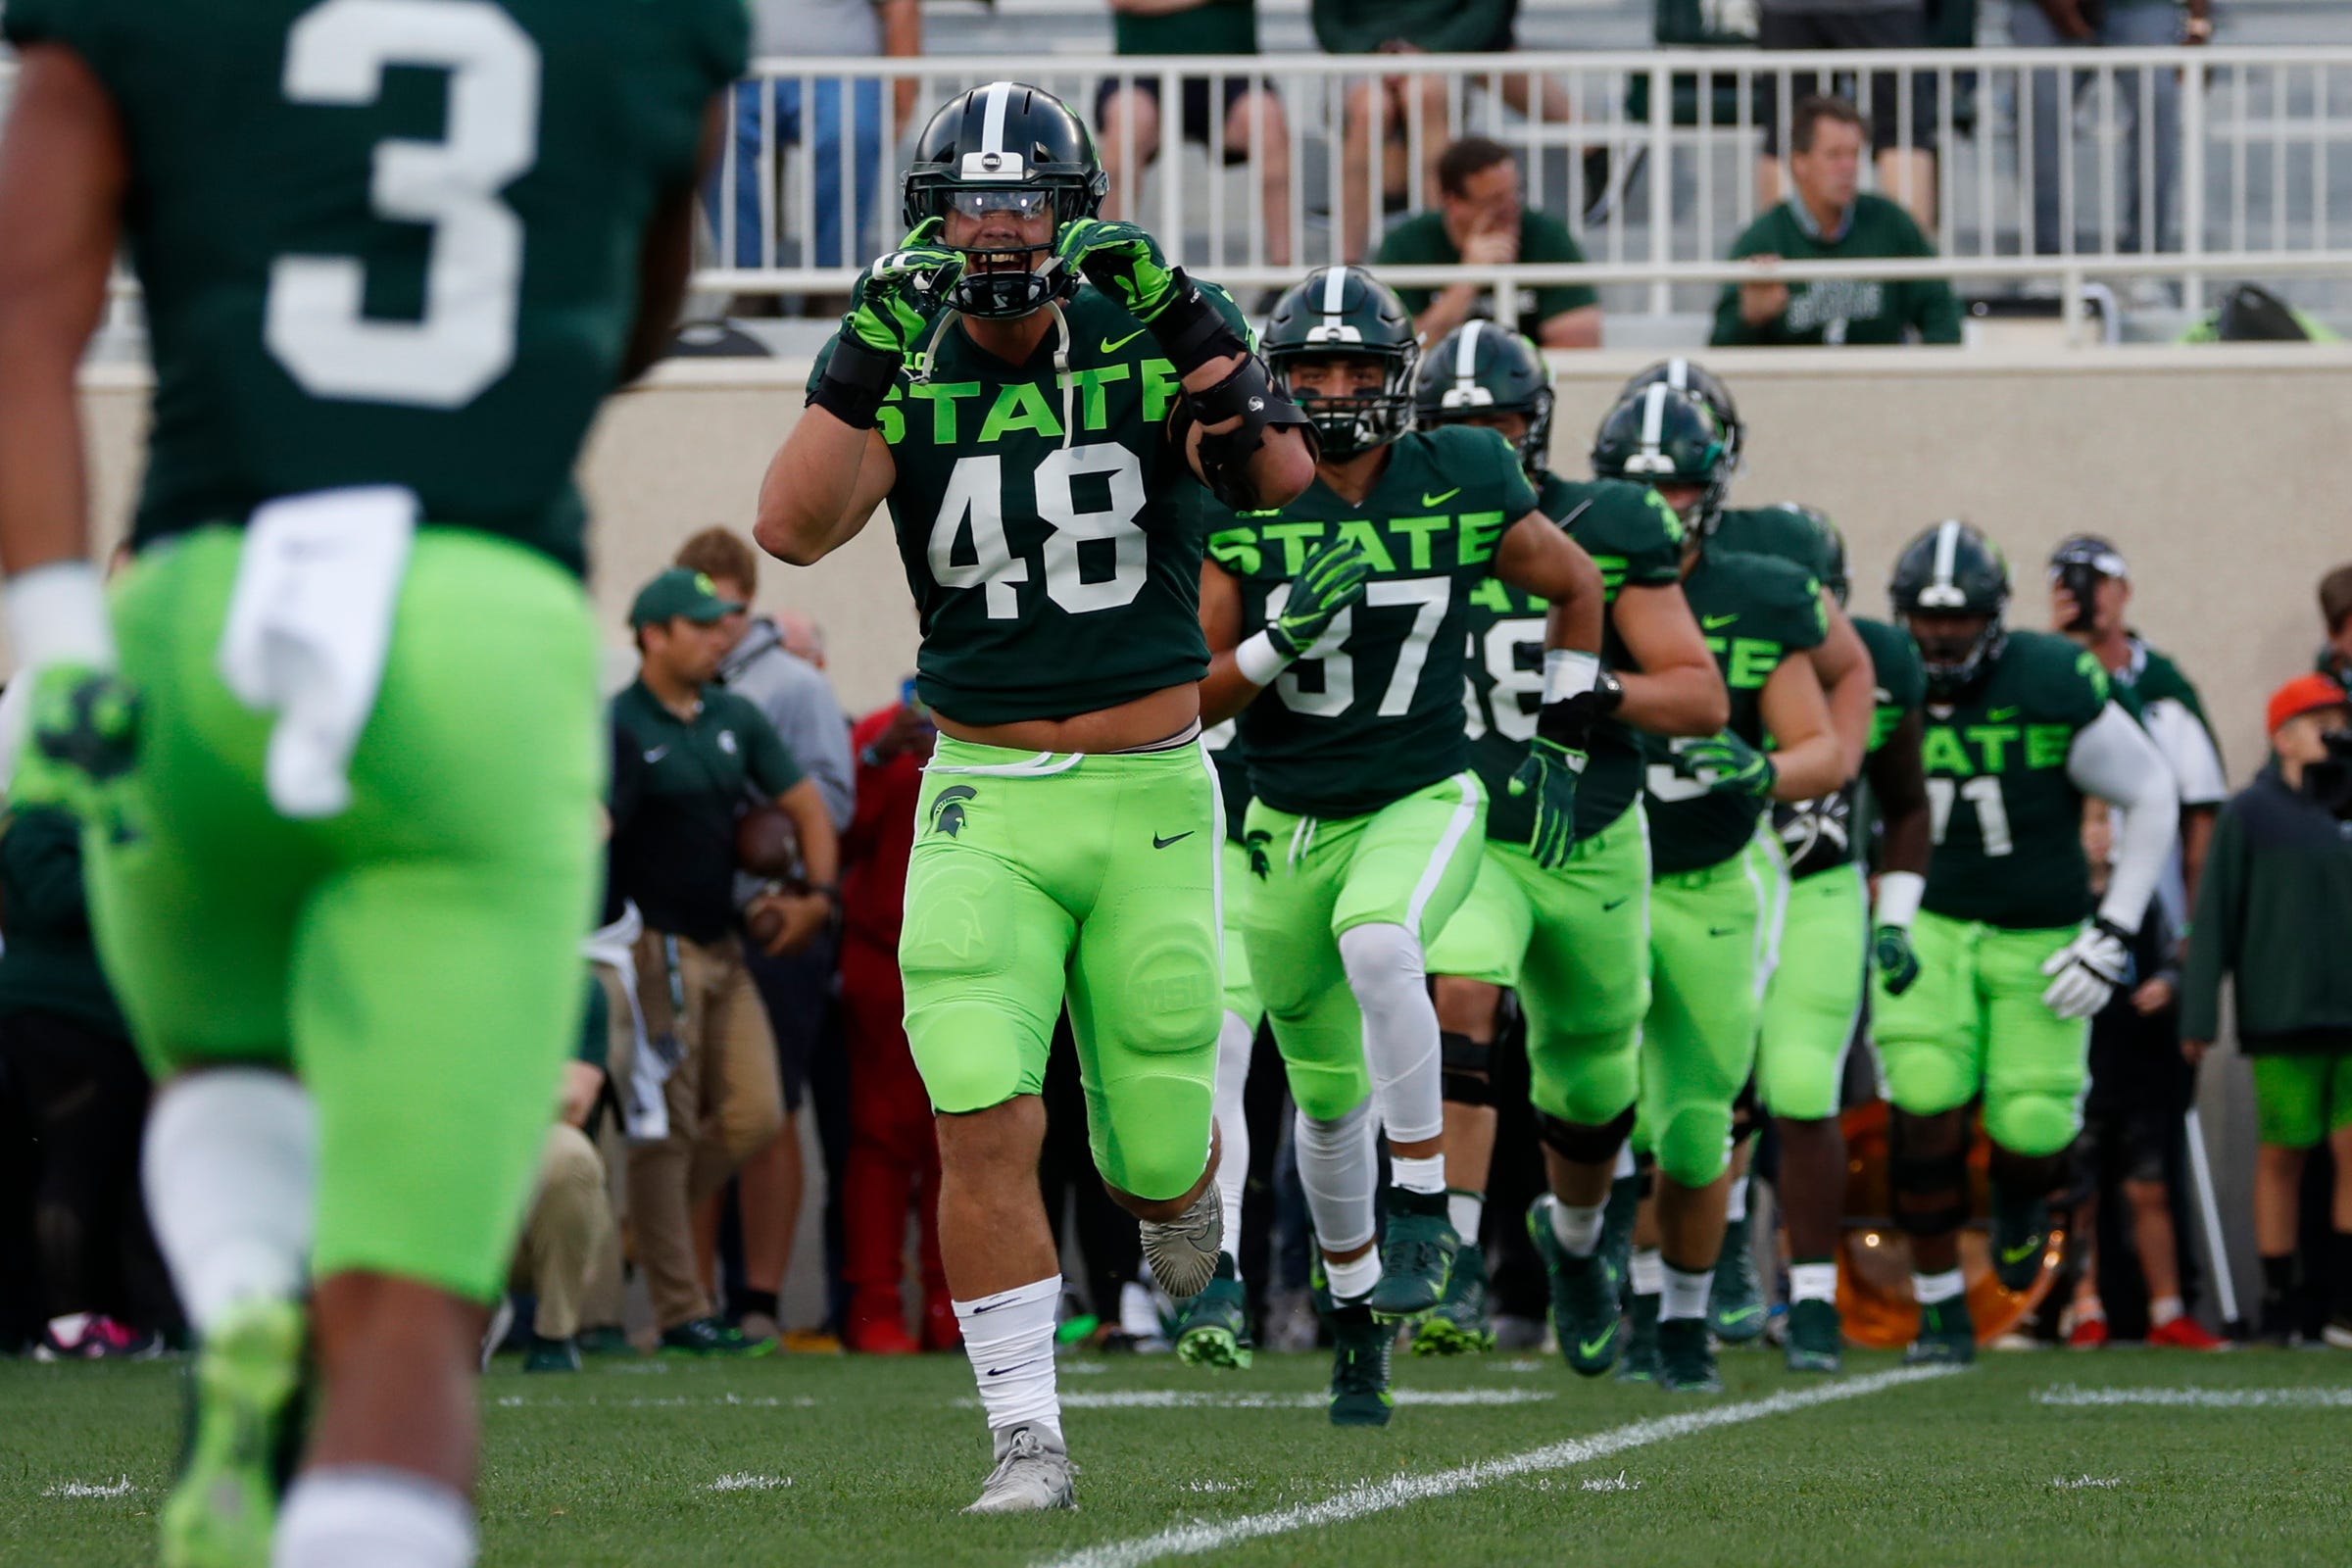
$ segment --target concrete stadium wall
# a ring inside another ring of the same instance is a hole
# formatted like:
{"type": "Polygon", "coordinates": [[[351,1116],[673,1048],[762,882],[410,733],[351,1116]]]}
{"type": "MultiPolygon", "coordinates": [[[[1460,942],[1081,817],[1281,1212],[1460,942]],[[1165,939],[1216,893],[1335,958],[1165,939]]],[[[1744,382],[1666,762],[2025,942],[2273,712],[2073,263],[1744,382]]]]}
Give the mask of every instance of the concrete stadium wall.
{"type": "MultiPolygon", "coordinates": [[[[1976,520],[2009,551],[2017,577],[2016,623],[2045,621],[2041,562],[2058,537],[2082,529],[2113,537],[2134,566],[2134,621],[2201,684],[2236,782],[2262,760],[2261,704],[2272,685],[2306,667],[2320,632],[2312,589],[2323,570],[2352,557],[2343,473],[2352,451],[2352,350],[2296,346],[2057,353],[2034,356],[1899,349],[1724,353],[1707,362],[1738,389],[1751,455],[1734,498],[1755,503],[1797,497],[1827,510],[1849,538],[1858,611],[1885,614],[1884,582],[1896,550],[1916,530],[1947,514],[1976,520]]],[[[621,669],[626,599],[687,534],[715,521],[746,528],[766,458],[800,415],[805,365],[689,362],[666,366],[643,387],[615,399],[593,439],[584,473],[597,520],[595,597],[621,669]]],[[[760,603],[807,611],[824,626],[839,693],[853,711],[886,701],[913,661],[914,617],[884,517],[850,548],[808,571],[771,564],[760,581],[760,603]]],[[[146,384],[139,373],[96,370],[86,383],[99,516],[119,528],[135,479],[146,384]]],[[[2238,1279],[2252,1284],[2247,1188],[2253,1131],[2243,1069],[2236,1064],[2205,1075],[2204,1097],[2238,1279]]],[[[1561,357],[1553,454],[1563,472],[1582,472],[1585,443],[1618,384],[1642,359],[1596,353],[1561,357]]]]}

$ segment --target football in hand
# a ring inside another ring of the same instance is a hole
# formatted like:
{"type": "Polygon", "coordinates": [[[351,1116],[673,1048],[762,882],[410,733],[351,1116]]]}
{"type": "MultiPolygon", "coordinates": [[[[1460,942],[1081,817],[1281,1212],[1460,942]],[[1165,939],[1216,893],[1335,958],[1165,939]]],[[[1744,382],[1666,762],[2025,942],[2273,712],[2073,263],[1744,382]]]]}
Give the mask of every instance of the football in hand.
{"type": "Polygon", "coordinates": [[[791,818],[775,806],[762,804],[750,807],[736,821],[736,858],[739,868],[752,876],[773,880],[794,880],[800,873],[797,835],[791,818]]]}

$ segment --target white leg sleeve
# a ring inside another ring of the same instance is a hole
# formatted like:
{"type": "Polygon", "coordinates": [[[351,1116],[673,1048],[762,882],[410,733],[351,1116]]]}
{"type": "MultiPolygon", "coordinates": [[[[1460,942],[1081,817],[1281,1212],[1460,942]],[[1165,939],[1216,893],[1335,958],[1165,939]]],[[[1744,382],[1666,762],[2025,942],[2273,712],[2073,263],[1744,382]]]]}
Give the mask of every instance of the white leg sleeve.
{"type": "Polygon", "coordinates": [[[1220,1143],[1220,1160],[1216,1182],[1223,1212],[1224,1251],[1239,1261],[1244,1195],[1250,1157],[1250,1144],[1245,1106],[1245,1086],[1251,1059],[1255,1032],[1239,1014],[1229,1011],[1223,1014],[1219,1040],[1216,1086],[1213,1102],[1220,1143]]]}
{"type": "Polygon", "coordinates": [[[208,1332],[228,1308],[257,1298],[293,1298],[300,1287],[312,1238],[317,1136],[315,1110],[304,1088],[283,1073],[253,1067],[225,1067],[191,1073],[159,1094],[150,1112],[143,1145],[143,1188],[157,1241],[198,1335],[208,1332]]]}
{"type": "Polygon", "coordinates": [[[1298,1112],[1295,1124],[1296,1150],[1301,1183],[1318,1244],[1325,1251],[1344,1251],[1372,1241],[1375,1233],[1375,1189],[1379,1174],[1372,1107],[1368,1101],[1335,1121],[1321,1122],[1298,1112]]]}
{"type": "Polygon", "coordinates": [[[1441,1043],[1438,1019],[1427,990],[1422,946],[1412,932],[1395,924],[1366,924],[1342,933],[1337,943],[1348,983],[1361,1012],[1365,1054],[1380,1115],[1392,1141],[1410,1143],[1436,1138],[1443,1132],[1441,1043]]]}
{"type": "Polygon", "coordinates": [[[275,1568],[466,1568],[475,1561],[476,1542],[471,1506],[466,1498],[436,1481],[387,1468],[335,1466],[307,1470],[290,1489],[277,1523],[271,1560],[275,1568]]]}

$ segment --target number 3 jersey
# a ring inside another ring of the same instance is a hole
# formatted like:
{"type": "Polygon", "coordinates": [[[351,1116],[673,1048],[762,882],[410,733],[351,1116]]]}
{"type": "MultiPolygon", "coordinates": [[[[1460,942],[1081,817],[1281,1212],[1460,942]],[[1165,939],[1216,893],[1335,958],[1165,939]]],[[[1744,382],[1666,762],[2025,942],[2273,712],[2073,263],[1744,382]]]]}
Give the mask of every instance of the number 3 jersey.
{"type": "Polygon", "coordinates": [[[2077,734],[2100,716],[2108,702],[2107,675],[2094,656],[2056,634],[2014,629],[1974,687],[1949,706],[1929,700],[1921,753],[1930,800],[1934,845],[1923,907],[1938,915],[2013,929],[2041,930],[2075,925],[2090,908],[2088,871],[2081,837],[2083,798],[2066,765],[2077,734]]]}
{"type": "Polygon", "coordinates": [[[128,250],[142,283],[155,375],[149,458],[133,526],[139,544],[210,523],[240,523],[263,501],[307,491],[380,482],[414,490],[426,520],[506,535],[582,568],[584,512],[570,475],[601,400],[613,388],[635,318],[644,232],[663,193],[692,186],[705,109],[745,64],[749,26],[741,0],[6,0],[5,34],[19,46],[65,45],[95,73],[121,116],[133,172],[123,210],[128,250]]]}
{"type": "MultiPolygon", "coordinates": [[[[1546,604],[1495,578],[1478,583],[1468,594],[1468,678],[1465,695],[1472,761],[1489,793],[1488,838],[1523,846],[1533,837],[1534,796],[1512,796],[1507,785],[1526,756],[1541,707],[1546,604]]],[[[1680,580],[1683,531],[1679,517],[1651,488],[1614,480],[1578,482],[1544,473],[1538,493],[1540,510],[1562,525],[1599,567],[1612,612],[1622,588],[1670,586],[1680,580]]],[[[1613,717],[1595,725],[1577,795],[1575,834],[1582,841],[1595,836],[1622,815],[1641,790],[1642,753],[1636,733],[1613,717]]],[[[1605,626],[1601,662],[1610,668],[1628,668],[1631,661],[1611,619],[1605,626]]]]}
{"type": "MultiPolygon", "coordinates": [[[[1065,332],[1051,323],[1027,364],[1015,367],[979,348],[953,317],[934,329],[927,374],[904,374],[879,412],[877,425],[896,461],[896,478],[888,499],[901,557],[919,614],[918,695],[935,710],[970,725],[1060,718],[1109,708],[1204,675],[1208,658],[1198,612],[1206,494],[1166,433],[1168,415],[1182,396],[1181,381],[1148,330],[1116,303],[1086,283],[1065,303],[1067,373],[1056,373],[1065,332]]],[[[1249,328],[1224,292],[1204,283],[1201,291],[1239,333],[1249,328]]],[[[832,352],[828,343],[809,378],[813,389],[832,352]]]]}
{"type": "Polygon", "coordinates": [[[1316,548],[1352,540],[1372,565],[1362,600],[1338,615],[1314,645],[1243,711],[1239,725],[1253,794],[1284,813],[1336,818],[1363,815],[1465,768],[1468,759],[1462,701],[1470,596],[1491,574],[1499,540],[1539,504],[1511,447],[1492,430],[1460,425],[1407,434],[1395,443],[1373,488],[1361,503],[1346,501],[1319,480],[1280,513],[1236,514],[1211,503],[1210,556],[1241,585],[1243,636],[1260,630],[1282,612],[1290,582],[1316,548]]]}

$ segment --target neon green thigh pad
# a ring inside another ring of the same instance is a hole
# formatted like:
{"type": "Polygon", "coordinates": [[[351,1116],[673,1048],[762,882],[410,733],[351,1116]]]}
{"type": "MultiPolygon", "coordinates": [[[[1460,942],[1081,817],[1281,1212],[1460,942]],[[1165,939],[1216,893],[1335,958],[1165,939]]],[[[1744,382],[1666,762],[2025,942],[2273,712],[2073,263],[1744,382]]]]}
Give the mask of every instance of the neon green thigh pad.
{"type": "Polygon", "coordinates": [[[1860,1013],[1867,969],[1866,934],[1867,901],[1859,866],[1848,864],[1821,871],[1790,884],[1778,957],[1767,986],[1759,1030],[1757,1079],[1762,1102],[1770,1114],[1794,1120],[1819,1120],[1838,1114],[1847,1050],[1860,1013]]]}

